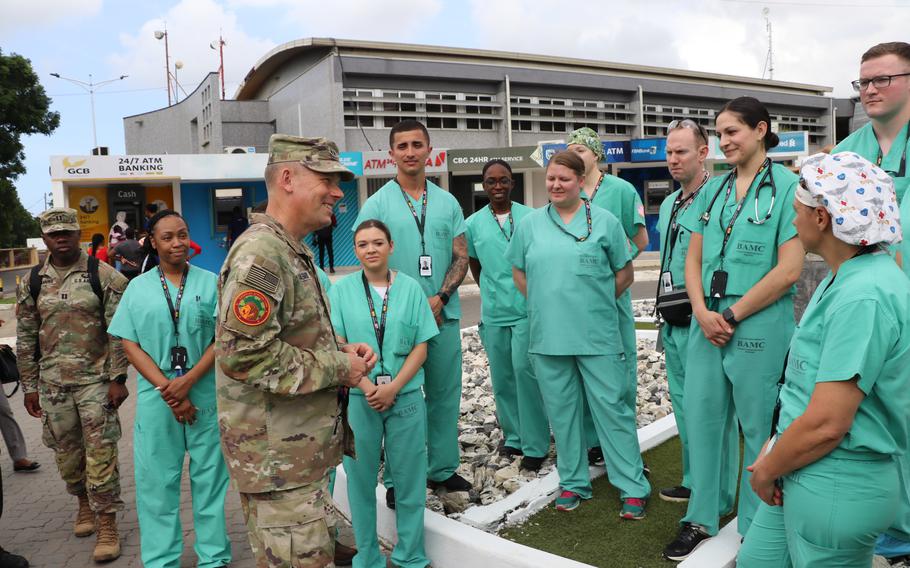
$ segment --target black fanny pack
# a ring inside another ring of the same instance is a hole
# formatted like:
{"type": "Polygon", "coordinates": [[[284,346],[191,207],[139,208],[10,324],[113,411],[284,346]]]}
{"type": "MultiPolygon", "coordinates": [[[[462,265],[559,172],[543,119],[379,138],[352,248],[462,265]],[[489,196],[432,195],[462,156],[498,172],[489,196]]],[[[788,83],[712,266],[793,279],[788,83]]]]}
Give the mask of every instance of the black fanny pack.
{"type": "Polygon", "coordinates": [[[656,300],[656,308],[663,320],[668,324],[672,326],[689,327],[692,314],[692,308],[690,300],[685,289],[681,289],[668,292],[659,291],[656,300]]]}

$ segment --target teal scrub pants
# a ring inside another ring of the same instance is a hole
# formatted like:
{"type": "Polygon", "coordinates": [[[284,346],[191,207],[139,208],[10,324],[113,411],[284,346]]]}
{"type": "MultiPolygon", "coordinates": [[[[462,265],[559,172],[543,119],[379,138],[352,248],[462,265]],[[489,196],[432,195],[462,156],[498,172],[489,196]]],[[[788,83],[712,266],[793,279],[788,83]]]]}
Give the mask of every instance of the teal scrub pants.
{"type": "Polygon", "coordinates": [[[525,456],[542,457],[548,455],[550,436],[549,426],[538,384],[531,367],[528,355],[529,335],[528,318],[523,319],[512,326],[495,326],[483,324],[479,325],[479,334],[488,357],[497,417],[503,432],[506,446],[521,449],[525,456]]]}
{"type": "Polygon", "coordinates": [[[351,508],[353,530],[358,552],[353,561],[354,568],[385,568],[386,563],[380,552],[376,523],[376,484],[381,450],[384,442],[386,468],[393,474],[395,481],[397,542],[391,557],[392,563],[403,568],[423,568],[429,564],[424,548],[424,513],[426,501],[426,482],[427,456],[426,441],[427,411],[420,389],[398,395],[392,408],[381,413],[370,408],[364,396],[350,396],[349,419],[355,438],[356,460],[345,455],[343,462],[348,479],[348,495],[351,508]]]}
{"type": "Polygon", "coordinates": [[[454,474],[460,462],[460,455],[458,439],[458,425],[462,388],[462,352],[459,320],[447,320],[439,327],[439,334],[427,342],[427,358],[423,366],[425,374],[424,390],[426,402],[428,463],[427,478],[433,481],[443,482],[454,474]]]}
{"type": "Polygon", "coordinates": [[[139,392],[134,433],[134,454],[137,512],[140,529],[141,559],[145,568],[179,568],[183,545],[183,532],[180,519],[181,478],[185,456],[189,452],[189,470],[194,529],[196,538],[194,548],[200,568],[212,568],[228,565],[232,561],[231,544],[227,534],[224,505],[229,479],[221,450],[216,407],[198,408],[194,425],[179,424],[156,390],[139,392]]]}
{"type": "Polygon", "coordinates": [[[900,554],[889,554],[889,556],[901,555],[910,553],[910,461],[906,453],[895,458],[898,464],[899,484],[900,493],[898,511],[894,522],[886,532],[887,537],[891,537],[890,546],[881,552],[890,552],[894,550],[899,550],[900,554]],[[895,543],[894,540],[900,541],[895,543]]]}
{"type": "MultiPolygon", "coordinates": [[[[689,440],[689,458],[692,495],[683,521],[700,525],[711,535],[718,534],[719,514],[724,506],[720,478],[724,468],[725,442],[738,421],[744,436],[744,459],[742,464],[738,512],[738,531],[745,536],[760,501],[751,489],[747,467],[753,463],[770,434],[771,420],[778,393],[777,384],[783,369],[784,360],[794,328],[792,297],[788,295],[741,322],[728,343],[719,349],[708,342],[694,317],[690,328],[684,385],[685,425],[689,440]]],[[[731,296],[718,300],[708,300],[708,308],[720,313],[740,298],[731,296]]]]}
{"type": "MultiPolygon", "coordinates": [[[[638,369],[637,342],[630,289],[625,291],[616,301],[620,333],[623,349],[626,355],[626,376],[630,386],[625,395],[626,402],[632,412],[633,416],[637,416],[637,388],[638,384],[637,373],[638,369]]],[[[584,407],[584,427],[588,448],[599,446],[598,437],[590,409],[586,401],[584,407]]]]}
{"type": "Polygon", "coordinates": [[[737,558],[737,568],[798,568],[871,567],[876,539],[894,519],[898,507],[899,481],[898,467],[891,456],[857,455],[845,457],[849,453],[836,451],[832,454],[788,475],[783,478],[784,501],[782,507],[774,507],[761,503],[737,558]]]}
{"type": "MultiPolygon", "coordinates": [[[[660,331],[665,354],[665,363],[668,380],[668,385],[682,450],[682,466],[683,472],[681,486],[691,489],[689,437],[686,427],[685,371],[688,349],[690,327],[674,326],[664,324],[660,331]]],[[[727,436],[724,442],[723,463],[720,477],[721,507],[718,512],[721,516],[732,510],[735,503],[739,461],[739,429],[735,423],[733,427],[727,430],[727,436]]]]}
{"type": "Polygon", "coordinates": [[[622,498],[648,498],[651,488],[642,471],[642,460],[637,436],[635,416],[628,407],[626,393],[629,382],[616,379],[627,376],[624,355],[582,356],[559,356],[531,354],[531,360],[552,426],[558,454],[557,465],[562,490],[571,491],[588,500],[593,495],[586,453],[587,446],[583,426],[583,401],[587,399],[605,458],[608,479],[619,491],[622,498]]]}

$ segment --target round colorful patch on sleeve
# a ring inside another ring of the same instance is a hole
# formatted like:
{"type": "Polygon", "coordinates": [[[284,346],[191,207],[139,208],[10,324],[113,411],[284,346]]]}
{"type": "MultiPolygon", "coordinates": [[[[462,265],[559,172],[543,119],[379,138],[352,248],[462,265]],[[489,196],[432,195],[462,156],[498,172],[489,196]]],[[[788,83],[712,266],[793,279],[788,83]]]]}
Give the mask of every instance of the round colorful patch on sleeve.
{"type": "Polygon", "coordinates": [[[233,312],[238,321],[243,324],[250,326],[257,326],[262,324],[268,320],[271,312],[271,308],[269,300],[265,294],[256,290],[249,289],[240,292],[236,295],[233,301],[233,312]]]}

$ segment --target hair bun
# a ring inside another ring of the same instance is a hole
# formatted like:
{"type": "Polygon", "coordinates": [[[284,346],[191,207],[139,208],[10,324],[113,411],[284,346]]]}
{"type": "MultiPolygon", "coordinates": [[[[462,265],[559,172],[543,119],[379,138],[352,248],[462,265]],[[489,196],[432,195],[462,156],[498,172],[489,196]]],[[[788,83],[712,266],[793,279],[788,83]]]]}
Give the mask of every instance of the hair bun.
{"type": "Polygon", "coordinates": [[[766,134],[764,140],[766,149],[770,149],[778,146],[780,142],[780,137],[769,129],[766,134]]]}

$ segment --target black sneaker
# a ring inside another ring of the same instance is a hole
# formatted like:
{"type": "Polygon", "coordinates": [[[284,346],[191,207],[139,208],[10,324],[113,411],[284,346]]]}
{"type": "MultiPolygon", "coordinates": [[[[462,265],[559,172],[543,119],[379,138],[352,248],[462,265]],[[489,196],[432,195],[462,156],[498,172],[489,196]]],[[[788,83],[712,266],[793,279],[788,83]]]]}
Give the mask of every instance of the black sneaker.
{"type": "Polygon", "coordinates": [[[431,489],[436,489],[443,486],[446,490],[453,492],[464,491],[469,491],[472,489],[472,485],[465,479],[456,473],[451,476],[447,479],[443,481],[439,481],[427,480],[427,486],[431,489]]]}
{"type": "Polygon", "coordinates": [[[605,462],[602,449],[599,445],[588,449],[588,460],[590,465],[595,466],[604,466],[605,462]]]}
{"type": "Polygon", "coordinates": [[[0,567],[5,568],[29,568],[29,562],[24,557],[9,552],[0,547],[0,567]]]}
{"type": "Polygon", "coordinates": [[[500,456],[509,457],[520,456],[524,454],[521,449],[510,446],[504,444],[498,447],[498,452],[500,456]]]}
{"type": "Polygon", "coordinates": [[[701,543],[710,538],[699,526],[691,523],[683,523],[674,541],[667,545],[663,551],[663,556],[668,559],[674,561],[680,561],[684,560],[696,550],[701,543]]]}
{"type": "Polygon", "coordinates": [[[526,470],[539,471],[542,465],[546,458],[544,457],[540,457],[524,456],[520,463],[520,468],[526,470]]]}
{"type": "Polygon", "coordinates": [[[688,502],[691,495],[691,490],[683,486],[675,486],[677,487],[667,488],[660,490],[659,495],[662,500],[672,502],[688,502]]]}
{"type": "Polygon", "coordinates": [[[396,507],[395,492],[394,487],[390,487],[386,489],[385,501],[386,499],[386,506],[390,509],[394,510],[396,507]]]}

